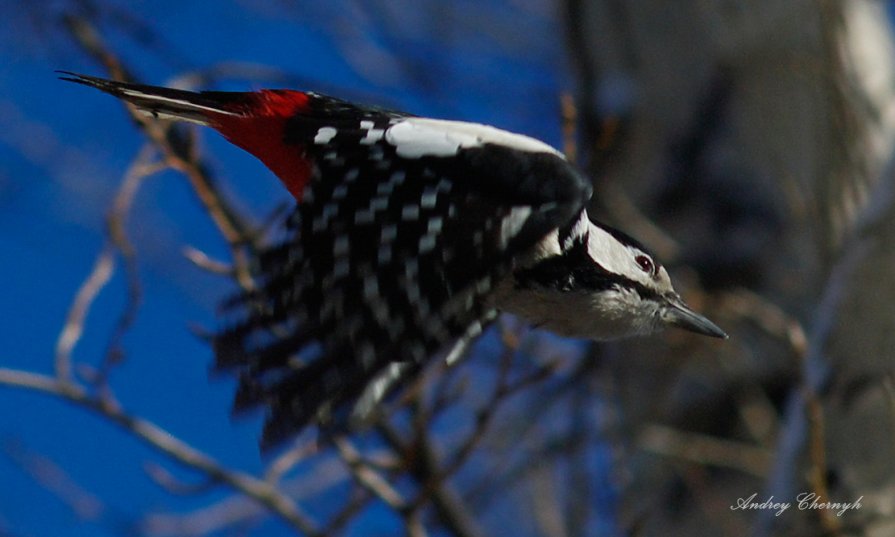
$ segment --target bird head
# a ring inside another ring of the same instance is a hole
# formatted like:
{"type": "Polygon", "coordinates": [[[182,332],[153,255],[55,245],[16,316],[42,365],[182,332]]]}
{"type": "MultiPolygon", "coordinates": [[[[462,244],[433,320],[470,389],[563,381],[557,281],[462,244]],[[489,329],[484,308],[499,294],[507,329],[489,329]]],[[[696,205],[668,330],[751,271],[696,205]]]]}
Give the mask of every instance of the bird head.
{"type": "Polygon", "coordinates": [[[567,230],[557,230],[541,247],[536,261],[514,272],[513,279],[499,294],[498,307],[527,319],[534,324],[565,336],[602,340],[650,334],[670,326],[717,338],[727,338],[727,334],[711,321],[691,309],[674,289],[668,272],[643,245],[623,233],[602,224],[592,223],[583,211],[580,219],[567,230]]]}

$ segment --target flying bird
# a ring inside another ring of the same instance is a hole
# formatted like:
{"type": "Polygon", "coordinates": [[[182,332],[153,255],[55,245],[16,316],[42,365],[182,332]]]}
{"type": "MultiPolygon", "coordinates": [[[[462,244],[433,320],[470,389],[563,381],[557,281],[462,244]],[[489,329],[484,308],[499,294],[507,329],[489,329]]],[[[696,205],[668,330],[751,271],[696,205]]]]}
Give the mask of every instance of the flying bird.
{"type": "Polygon", "coordinates": [[[298,204],[285,223],[285,239],[259,254],[258,289],[237,299],[243,319],[213,338],[216,368],[236,371],[240,377],[234,409],[266,408],[262,446],[270,447],[312,423],[324,426],[368,418],[386,393],[419,373],[432,358],[452,360],[503,310],[563,336],[603,340],[650,334],[670,325],[717,338],[728,337],[718,326],[689,308],[675,291],[665,268],[641,244],[620,231],[590,219],[586,207],[592,193],[590,182],[556,149],[534,138],[475,123],[426,118],[352,103],[317,93],[275,89],[250,92],[190,91],[120,82],[62,71],[63,79],[96,88],[133,104],[139,111],[152,117],[209,125],[231,142],[254,155],[277,175],[298,204]]]}

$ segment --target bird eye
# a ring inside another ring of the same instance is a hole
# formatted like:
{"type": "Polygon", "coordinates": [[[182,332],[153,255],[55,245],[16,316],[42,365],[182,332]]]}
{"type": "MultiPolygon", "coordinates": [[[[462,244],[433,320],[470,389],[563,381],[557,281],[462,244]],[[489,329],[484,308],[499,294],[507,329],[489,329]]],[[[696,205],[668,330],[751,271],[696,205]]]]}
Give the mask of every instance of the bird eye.
{"type": "Polygon", "coordinates": [[[635,257],[635,260],[642,270],[651,275],[654,271],[654,265],[652,261],[648,256],[644,255],[639,255],[635,257]]]}

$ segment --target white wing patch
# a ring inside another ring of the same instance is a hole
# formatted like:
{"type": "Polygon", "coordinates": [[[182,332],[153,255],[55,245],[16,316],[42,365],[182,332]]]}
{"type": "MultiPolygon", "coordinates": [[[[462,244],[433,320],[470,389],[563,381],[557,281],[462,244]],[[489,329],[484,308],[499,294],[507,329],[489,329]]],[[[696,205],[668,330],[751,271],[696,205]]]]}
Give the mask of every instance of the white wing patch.
{"type": "Polygon", "coordinates": [[[501,247],[506,247],[510,240],[517,235],[532,212],[531,206],[516,206],[511,209],[510,214],[505,217],[501,222],[500,237],[500,241],[501,247]]]}
{"type": "Polygon", "coordinates": [[[397,155],[404,158],[419,158],[424,156],[445,157],[455,155],[463,148],[479,147],[485,144],[495,144],[525,152],[553,154],[564,158],[560,152],[543,142],[527,136],[513,133],[485,125],[467,122],[419,118],[408,118],[391,125],[385,132],[385,141],[396,148],[397,155]]]}

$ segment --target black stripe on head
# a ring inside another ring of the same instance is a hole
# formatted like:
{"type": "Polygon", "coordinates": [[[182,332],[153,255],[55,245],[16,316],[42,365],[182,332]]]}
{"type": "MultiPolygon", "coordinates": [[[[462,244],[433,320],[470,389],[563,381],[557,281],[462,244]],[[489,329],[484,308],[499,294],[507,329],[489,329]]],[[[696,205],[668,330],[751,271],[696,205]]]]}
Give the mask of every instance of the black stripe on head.
{"type": "MultiPolygon", "coordinates": [[[[559,244],[561,248],[572,235],[573,230],[576,228],[582,216],[580,212],[579,215],[572,219],[565,225],[558,228],[557,233],[557,239],[559,244]]],[[[588,218],[585,215],[584,218],[588,218]]],[[[580,236],[578,239],[580,240],[580,236]]]]}
{"type": "Polygon", "coordinates": [[[616,286],[635,290],[644,299],[661,300],[661,293],[622,275],[607,270],[589,255],[587,247],[587,234],[574,241],[571,247],[564,254],[550,257],[541,261],[530,267],[518,270],[514,273],[516,289],[554,289],[559,292],[597,292],[609,290],[616,286]]]}

